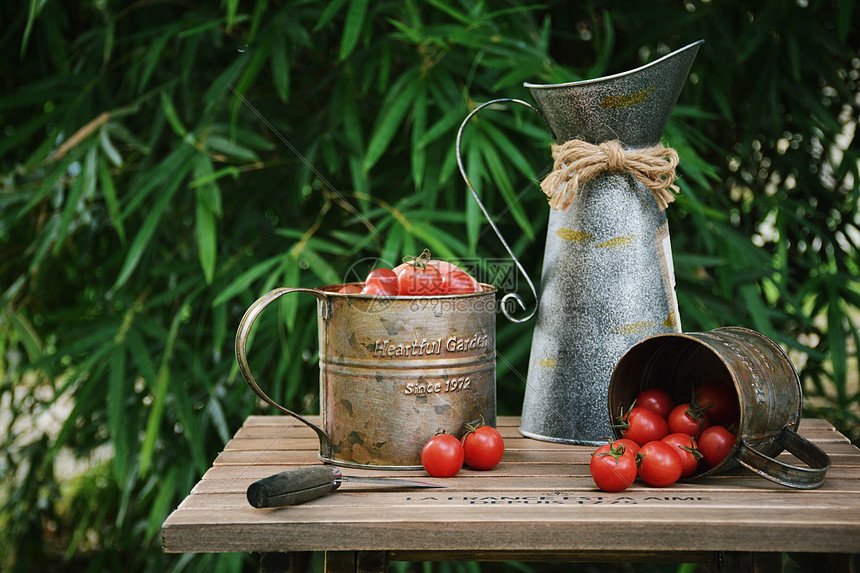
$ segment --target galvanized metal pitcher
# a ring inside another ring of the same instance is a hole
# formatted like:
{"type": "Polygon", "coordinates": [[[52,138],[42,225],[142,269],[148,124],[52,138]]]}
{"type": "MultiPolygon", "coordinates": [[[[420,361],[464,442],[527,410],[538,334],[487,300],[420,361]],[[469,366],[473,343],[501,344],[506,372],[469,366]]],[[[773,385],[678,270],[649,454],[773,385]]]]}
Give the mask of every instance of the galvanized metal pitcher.
{"type": "Polygon", "coordinates": [[[482,108],[502,102],[519,103],[540,113],[557,143],[579,140],[595,145],[616,139],[624,150],[636,150],[657,145],[702,41],[689,45],[647,65],[628,72],[592,80],[552,85],[525,84],[537,102],[537,108],[521,100],[503,99],[485,103],[473,111],[462,123],[457,140],[457,154],[461,173],[487,219],[535,295],[537,310],[521,319],[506,310],[511,299],[526,309],[517,292],[503,297],[503,311],[511,321],[524,322],[537,314],[522,413],[521,434],[538,439],[573,444],[598,445],[612,434],[605,411],[609,381],[616,363],[629,347],[651,334],[681,332],[667,219],[651,190],[627,173],[603,173],[581,185],[569,207],[550,211],[539,297],[534,286],[479,199],[466,174],[460,152],[460,142],[465,125],[482,108]]]}

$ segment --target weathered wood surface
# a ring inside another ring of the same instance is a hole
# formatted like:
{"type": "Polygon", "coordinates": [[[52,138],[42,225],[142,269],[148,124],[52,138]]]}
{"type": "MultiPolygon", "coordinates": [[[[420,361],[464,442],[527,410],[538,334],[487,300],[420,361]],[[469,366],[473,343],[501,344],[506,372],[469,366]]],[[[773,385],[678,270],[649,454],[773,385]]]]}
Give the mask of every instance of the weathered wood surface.
{"type": "MultiPolygon", "coordinates": [[[[592,447],[561,445],[524,438],[518,434],[518,417],[501,417],[497,423],[507,442],[503,463],[487,473],[464,468],[455,478],[433,480],[422,471],[343,470],[348,475],[411,477],[448,486],[439,490],[387,489],[347,482],[333,494],[299,506],[273,509],[253,509],[244,495],[251,482],[292,467],[316,463],[317,439],[311,430],[291,418],[278,416],[251,416],[191,492],[163,524],[163,548],[169,552],[226,552],[389,551],[392,557],[529,554],[602,554],[609,550],[651,555],[705,552],[773,552],[860,553],[860,451],[824,420],[803,420],[799,432],[828,452],[833,463],[822,488],[806,492],[776,485],[741,468],[695,482],[659,489],[638,482],[630,489],[613,495],[596,490],[587,469],[592,447]]],[[[779,457],[791,461],[789,453],[779,457]]]]}

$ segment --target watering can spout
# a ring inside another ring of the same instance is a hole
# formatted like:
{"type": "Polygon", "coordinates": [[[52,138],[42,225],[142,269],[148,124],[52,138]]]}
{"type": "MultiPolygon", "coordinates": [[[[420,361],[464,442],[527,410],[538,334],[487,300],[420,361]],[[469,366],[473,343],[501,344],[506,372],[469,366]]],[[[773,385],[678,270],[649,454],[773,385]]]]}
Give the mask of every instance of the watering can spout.
{"type": "Polygon", "coordinates": [[[699,40],[650,63],[633,70],[591,80],[549,85],[525,83],[545,118],[555,140],[561,142],[577,139],[596,145],[609,140],[619,140],[624,148],[641,148],[656,145],[660,139],[698,51],[703,42],[699,40]]]}

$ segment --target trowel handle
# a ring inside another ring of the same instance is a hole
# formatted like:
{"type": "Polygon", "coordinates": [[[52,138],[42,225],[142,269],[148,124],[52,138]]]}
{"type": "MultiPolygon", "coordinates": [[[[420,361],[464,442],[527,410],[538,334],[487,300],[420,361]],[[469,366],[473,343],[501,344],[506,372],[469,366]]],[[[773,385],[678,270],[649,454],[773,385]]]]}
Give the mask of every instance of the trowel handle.
{"type": "Polygon", "coordinates": [[[247,356],[247,345],[252,326],[259,315],[267,306],[283,295],[295,292],[301,292],[313,294],[318,300],[318,312],[321,322],[331,317],[332,311],[331,303],[327,295],[321,290],[302,288],[277,288],[265,294],[255,301],[247,310],[240,322],[235,339],[235,352],[240,372],[248,385],[256,395],[279,411],[295,418],[308,426],[316,432],[320,441],[320,455],[324,458],[331,457],[332,441],[325,431],[302,416],[290,410],[279,404],[266,394],[259,385],[251,372],[247,356]]]}
{"type": "Polygon", "coordinates": [[[341,483],[337,480],[341,475],[339,470],[335,467],[314,465],[288,470],[265,478],[251,484],[247,491],[247,499],[254,508],[266,508],[300,504],[323,496],[336,490],[341,483]]]}
{"type": "Polygon", "coordinates": [[[481,201],[465,170],[461,154],[461,141],[465,127],[478,112],[489,106],[501,103],[517,103],[533,110],[543,117],[542,112],[525,101],[509,98],[503,98],[487,102],[474,109],[463,121],[458,131],[456,142],[456,152],[459,170],[473,197],[496,235],[526,281],[535,299],[535,306],[527,316],[520,318],[516,318],[508,311],[506,303],[512,299],[524,311],[526,307],[519,294],[515,292],[506,294],[502,299],[501,309],[506,318],[512,322],[521,323],[530,320],[537,311],[538,299],[536,288],[523,267],[504,238],[487,210],[481,201]]]}

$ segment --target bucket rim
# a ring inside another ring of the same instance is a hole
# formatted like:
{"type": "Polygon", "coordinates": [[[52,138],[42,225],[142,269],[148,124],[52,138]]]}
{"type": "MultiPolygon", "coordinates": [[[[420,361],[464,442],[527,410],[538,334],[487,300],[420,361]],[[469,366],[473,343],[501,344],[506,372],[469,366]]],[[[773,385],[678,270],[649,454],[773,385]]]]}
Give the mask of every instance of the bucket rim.
{"type": "Polygon", "coordinates": [[[316,287],[316,289],[322,292],[327,296],[339,298],[380,299],[395,301],[409,301],[435,299],[441,299],[445,300],[467,298],[480,297],[490,295],[495,295],[499,289],[492,285],[485,283],[477,283],[484,289],[480,292],[449,294],[427,295],[406,295],[388,296],[354,293],[342,293],[332,289],[338,289],[348,285],[362,286],[365,284],[362,280],[358,282],[336,283],[316,287]]]}

